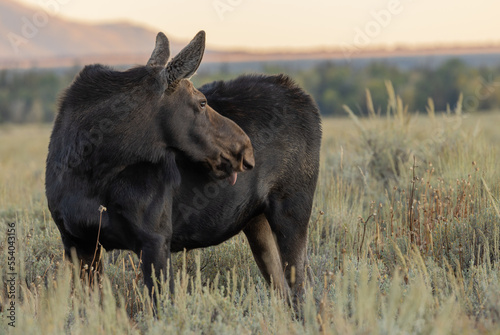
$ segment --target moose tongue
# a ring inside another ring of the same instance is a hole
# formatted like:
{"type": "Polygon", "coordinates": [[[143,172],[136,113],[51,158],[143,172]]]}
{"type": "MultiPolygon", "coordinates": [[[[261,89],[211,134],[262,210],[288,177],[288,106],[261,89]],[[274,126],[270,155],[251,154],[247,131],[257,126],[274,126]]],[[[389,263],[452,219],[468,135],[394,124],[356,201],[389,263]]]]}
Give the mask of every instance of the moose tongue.
{"type": "Polygon", "coordinates": [[[229,177],[228,178],[229,181],[231,185],[234,185],[236,183],[237,177],[237,173],[233,171],[229,177]]]}

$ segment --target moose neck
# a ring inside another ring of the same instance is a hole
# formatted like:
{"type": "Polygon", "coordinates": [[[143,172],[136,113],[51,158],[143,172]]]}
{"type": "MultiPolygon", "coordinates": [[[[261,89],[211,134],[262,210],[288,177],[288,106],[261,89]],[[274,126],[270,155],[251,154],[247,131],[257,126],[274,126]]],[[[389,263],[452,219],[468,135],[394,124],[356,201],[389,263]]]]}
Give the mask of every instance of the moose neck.
{"type": "Polygon", "coordinates": [[[60,147],[60,154],[55,149],[52,154],[58,155],[60,165],[77,174],[91,172],[96,178],[112,175],[129,165],[139,162],[158,162],[165,159],[167,146],[159,122],[157,102],[162,92],[159,84],[145,67],[137,68],[122,72],[115,71],[103,66],[87,66],[64,94],[59,113],[56,120],[55,128],[61,128],[54,140],[54,148],[60,147]]]}

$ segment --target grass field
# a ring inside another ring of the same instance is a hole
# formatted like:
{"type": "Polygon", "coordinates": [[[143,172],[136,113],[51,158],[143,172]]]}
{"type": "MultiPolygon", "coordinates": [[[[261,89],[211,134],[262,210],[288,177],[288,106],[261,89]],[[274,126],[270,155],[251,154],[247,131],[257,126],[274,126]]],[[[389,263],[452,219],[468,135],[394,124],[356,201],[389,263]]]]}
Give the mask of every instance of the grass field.
{"type": "Polygon", "coordinates": [[[44,191],[44,170],[50,126],[0,126],[0,272],[3,284],[0,296],[3,312],[0,317],[0,334],[225,334],[481,334],[500,333],[500,203],[500,112],[471,115],[462,113],[460,109],[443,114],[435,114],[431,107],[426,115],[409,115],[394,95],[389,101],[389,115],[379,115],[369,108],[366,118],[323,119],[324,135],[321,170],[310,226],[308,253],[315,278],[308,288],[304,302],[298,316],[265,284],[255,264],[245,238],[241,234],[218,246],[176,255],[173,260],[177,271],[174,296],[162,295],[158,318],[154,317],[143,285],[137,257],[128,251],[105,254],[105,276],[101,290],[92,291],[74,279],[74,272],[64,259],[61,239],[48,211],[44,191]],[[15,243],[15,299],[9,299],[9,224],[15,224],[17,239],[15,243]],[[11,327],[8,308],[15,301],[15,328],[11,327]]]}

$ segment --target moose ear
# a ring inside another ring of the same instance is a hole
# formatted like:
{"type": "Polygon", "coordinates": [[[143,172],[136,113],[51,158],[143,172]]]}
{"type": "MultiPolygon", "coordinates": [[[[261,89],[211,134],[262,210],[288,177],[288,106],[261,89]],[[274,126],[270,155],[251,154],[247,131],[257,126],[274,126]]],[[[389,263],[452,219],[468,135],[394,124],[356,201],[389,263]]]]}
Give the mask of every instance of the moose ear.
{"type": "Polygon", "coordinates": [[[170,56],[170,51],[168,38],[166,37],[164,33],[160,32],[157,35],[156,40],[155,49],[154,49],[150,58],[147,63],[147,66],[153,67],[154,66],[165,66],[170,56]]]}
{"type": "Polygon", "coordinates": [[[177,80],[191,77],[197,70],[201,62],[205,47],[205,31],[200,31],[185,48],[180,51],[167,65],[165,70],[167,78],[167,83],[169,84],[177,80]]]}

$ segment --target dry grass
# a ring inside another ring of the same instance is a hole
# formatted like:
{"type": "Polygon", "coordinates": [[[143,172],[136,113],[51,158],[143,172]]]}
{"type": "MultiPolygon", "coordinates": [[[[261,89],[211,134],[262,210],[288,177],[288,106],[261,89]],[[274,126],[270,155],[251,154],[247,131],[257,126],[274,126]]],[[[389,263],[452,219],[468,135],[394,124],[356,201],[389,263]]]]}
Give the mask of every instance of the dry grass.
{"type": "MultiPolygon", "coordinates": [[[[410,115],[388,85],[389,92],[388,115],[368,111],[369,118],[325,119],[321,172],[310,228],[309,255],[315,278],[308,291],[299,321],[292,318],[293,312],[263,282],[243,236],[239,235],[219,246],[177,255],[174,260],[177,271],[175,297],[162,296],[158,320],[153,317],[148,297],[144,290],[138,257],[128,252],[110,252],[105,257],[106,274],[101,291],[92,292],[73,278],[74,272],[64,260],[59,234],[49,215],[44,194],[44,167],[50,126],[0,127],[0,270],[3,283],[6,277],[6,223],[15,222],[17,227],[18,291],[15,328],[8,327],[5,313],[0,322],[0,333],[37,334],[115,334],[140,333],[219,334],[230,333],[251,334],[379,334],[449,334],[498,333],[500,329],[499,233],[500,159],[500,112],[467,116],[456,110],[443,115],[430,110],[426,116],[410,115]]],[[[0,293],[0,304],[9,302],[3,289],[0,293]]]]}

